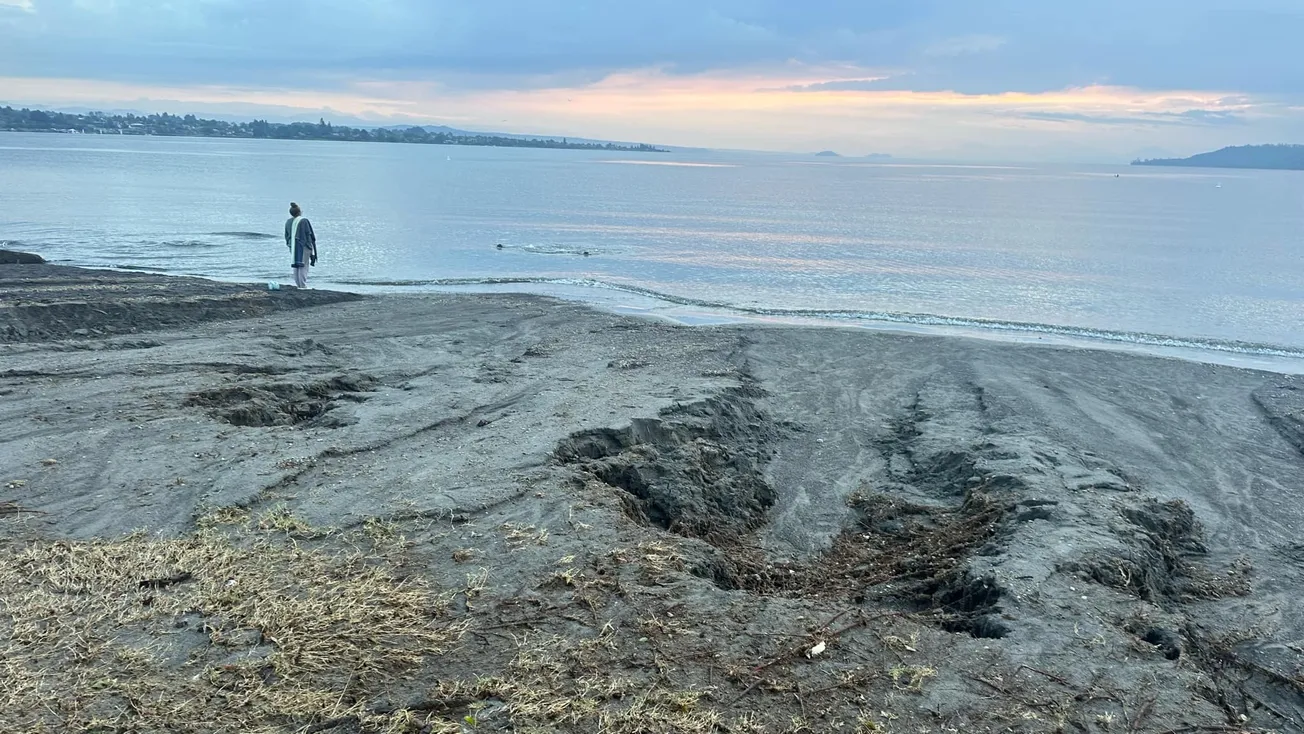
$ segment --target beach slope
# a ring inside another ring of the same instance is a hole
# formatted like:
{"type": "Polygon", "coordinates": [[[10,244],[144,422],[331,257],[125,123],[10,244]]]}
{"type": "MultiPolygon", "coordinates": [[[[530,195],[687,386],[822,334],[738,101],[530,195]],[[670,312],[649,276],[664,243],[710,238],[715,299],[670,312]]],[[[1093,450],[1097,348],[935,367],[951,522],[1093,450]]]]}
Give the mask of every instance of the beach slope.
{"type": "Polygon", "coordinates": [[[0,267],[0,595],[2,730],[182,731],[959,731],[1304,731],[1304,503],[1304,383],[1279,375],[1128,354],[828,328],[682,327],[535,297],[499,295],[347,296],[32,265],[0,267]]]}

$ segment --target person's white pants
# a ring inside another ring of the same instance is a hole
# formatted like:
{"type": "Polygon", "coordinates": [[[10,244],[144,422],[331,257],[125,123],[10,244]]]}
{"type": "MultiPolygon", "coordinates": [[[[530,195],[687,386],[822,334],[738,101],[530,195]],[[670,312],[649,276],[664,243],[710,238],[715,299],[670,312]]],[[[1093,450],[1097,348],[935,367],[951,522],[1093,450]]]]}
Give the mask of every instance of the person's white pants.
{"type": "Polygon", "coordinates": [[[297,288],[306,288],[309,264],[305,263],[300,267],[296,267],[292,268],[293,272],[294,283],[297,288]]]}

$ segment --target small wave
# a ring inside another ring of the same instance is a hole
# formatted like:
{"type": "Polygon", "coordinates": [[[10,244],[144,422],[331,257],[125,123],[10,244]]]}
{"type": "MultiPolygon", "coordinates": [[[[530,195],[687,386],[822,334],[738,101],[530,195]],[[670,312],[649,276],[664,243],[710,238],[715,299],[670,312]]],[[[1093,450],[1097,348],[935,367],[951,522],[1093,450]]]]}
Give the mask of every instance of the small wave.
{"type": "Polygon", "coordinates": [[[0,240],[0,250],[7,250],[17,252],[32,252],[35,251],[26,249],[24,243],[20,241],[10,240],[0,240]]]}
{"type": "Polygon", "coordinates": [[[517,245],[498,243],[495,248],[502,250],[511,250],[538,254],[555,255],[588,256],[600,254],[599,250],[592,248],[585,248],[561,245],[541,244],[533,244],[517,245]]]}
{"type": "Polygon", "coordinates": [[[211,233],[212,235],[244,239],[256,240],[267,239],[278,239],[277,235],[256,232],[242,231],[224,231],[211,233]]]}
{"type": "Polygon", "coordinates": [[[497,278],[455,278],[408,280],[396,280],[392,279],[376,280],[336,280],[332,282],[341,285],[380,287],[441,287],[487,285],[538,284],[566,284],[572,282],[567,279],[558,279],[523,277],[505,277],[497,278]]]}
{"type": "Polygon", "coordinates": [[[166,247],[188,249],[215,248],[220,246],[216,243],[199,240],[166,240],[156,243],[166,247]]]}
{"type": "Polygon", "coordinates": [[[662,293],[652,289],[591,279],[515,277],[457,278],[418,280],[339,281],[341,285],[388,287],[439,287],[511,285],[558,285],[605,289],[641,296],[672,304],[756,316],[809,319],[843,322],[863,322],[945,327],[1049,335],[1096,341],[1299,359],[1304,359],[1304,349],[1272,344],[1169,335],[1017,321],[908,312],[752,307],[662,293]]]}
{"type": "Polygon", "coordinates": [[[166,273],[173,272],[168,268],[144,265],[122,264],[112,265],[113,268],[118,270],[135,271],[166,273]]]}

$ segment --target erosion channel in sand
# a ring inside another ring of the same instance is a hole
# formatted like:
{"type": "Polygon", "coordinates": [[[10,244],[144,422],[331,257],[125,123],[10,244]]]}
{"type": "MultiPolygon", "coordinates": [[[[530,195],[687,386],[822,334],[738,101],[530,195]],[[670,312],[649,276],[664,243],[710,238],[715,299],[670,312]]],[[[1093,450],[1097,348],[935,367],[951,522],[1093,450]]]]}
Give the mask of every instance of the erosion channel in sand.
{"type": "Polygon", "coordinates": [[[620,316],[543,298],[505,295],[350,296],[31,264],[0,267],[0,729],[7,731],[286,731],[1159,732],[1304,731],[1304,541],[1304,382],[1286,376],[1121,353],[826,328],[684,327],[620,316]]]}

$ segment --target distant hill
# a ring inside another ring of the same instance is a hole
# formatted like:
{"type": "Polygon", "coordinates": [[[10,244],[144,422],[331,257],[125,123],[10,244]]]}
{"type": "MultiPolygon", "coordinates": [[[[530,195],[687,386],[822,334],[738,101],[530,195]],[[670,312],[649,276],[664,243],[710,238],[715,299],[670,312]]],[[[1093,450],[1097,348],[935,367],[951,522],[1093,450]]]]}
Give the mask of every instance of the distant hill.
{"type": "Polygon", "coordinates": [[[1133,161],[1132,165],[1151,166],[1200,167],[1287,170],[1304,170],[1304,145],[1253,145],[1224,148],[1220,150],[1180,159],[1154,159],[1133,161]]]}
{"type": "MultiPolygon", "coordinates": [[[[893,156],[889,154],[878,153],[874,153],[863,156],[850,158],[849,160],[880,161],[892,160],[893,156]]],[[[844,156],[832,150],[826,150],[813,154],[817,157],[844,158],[844,156]]]]}
{"type": "MultiPolygon", "coordinates": [[[[586,146],[605,146],[609,144],[624,147],[637,147],[639,143],[567,136],[483,131],[477,131],[455,128],[443,125],[423,125],[417,127],[433,135],[444,135],[467,138],[476,137],[489,137],[519,140],[529,140],[548,141],[586,146]]],[[[391,131],[407,131],[412,125],[392,125],[379,128],[391,131]]]]}

